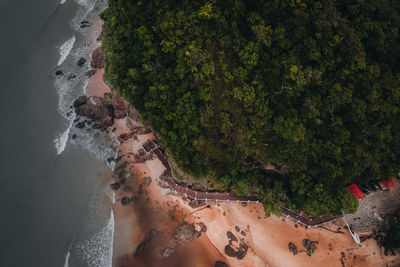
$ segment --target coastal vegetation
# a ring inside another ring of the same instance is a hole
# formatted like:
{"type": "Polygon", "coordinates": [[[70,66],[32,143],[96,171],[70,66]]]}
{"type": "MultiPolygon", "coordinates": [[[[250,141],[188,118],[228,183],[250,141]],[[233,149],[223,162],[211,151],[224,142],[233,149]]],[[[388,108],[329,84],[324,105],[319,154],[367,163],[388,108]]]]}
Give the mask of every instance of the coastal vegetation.
{"type": "Polygon", "coordinates": [[[101,15],[103,21],[103,45],[106,71],[105,76],[115,90],[130,102],[161,137],[161,141],[180,168],[194,177],[212,177],[237,194],[257,194],[263,202],[267,213],[279,213],[281,204],[296,209],[303,209],[314,215],[353,213],[358,205],[357,199],[344,189],[345,185],[354,182],[378,179],[397,173],[400,168],[400,2],[385,0],[358,1],[250,0],[147,1],[109,0],[109,6],[101,15]],[[271,170],[272,165],[278,170],[287,169],[285,173],[271,170]]]}

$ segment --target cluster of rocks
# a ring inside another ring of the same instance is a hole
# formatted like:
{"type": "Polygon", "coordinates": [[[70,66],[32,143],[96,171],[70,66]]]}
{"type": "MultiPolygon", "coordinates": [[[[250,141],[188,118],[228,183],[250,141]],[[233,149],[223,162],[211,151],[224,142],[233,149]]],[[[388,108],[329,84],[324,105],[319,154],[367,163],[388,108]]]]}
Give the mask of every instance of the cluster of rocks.
{"type": "MultiPolygon", "coordinates": [[[[226,255],[230,257],[235,257],[239,260],[241,260],[247,255],[248,247],[247,243],[245,242],[244,238],[238,237],[230,231],[226,233],[229,243],[230,244],[226,245],[224,250],[226,255]]],[[[234,229],[239,233],[240,229],[237,225],[234,229]]],[[[241,232],[245,233],[244,231],[241,232]]]]}
{"type": "Polygon", "coordinates": [[[302,242],[303,247],[306,249],[306,252],[308,256],[310,256],[315,252],[315,248],[316,249],[319,242],[317,241],[312,241],[308,239],[303,239],[302,242]]]}
{"type": "Polygon", "coordinates": [[[81,21],[80,26],[80,28],[86,28],[91,26],[93,24],[91,23],[90,22],[85,20],[86,21],[81,21]]]}
{"type": "Polygon", "coordinates": [[[298,254],[298,252],[304,252],[309,256],[311,256],[315,251],[319,242],[317,241],[312,241],[308,239],[303,239],[302,242],[302,244],[304,248],[299,251],[298,250],[297,246],[291,242],[289,243],[288,247],[290,252],[294,255],[298,254]]]}
{"type": "Polygon", "coordinates": [[[140,149],[137,154],[134,155],[135,161],[137,163],[142,163],[148,161],[146,160],[150,160],[154,158],[154,154],[152,153],[147,153],[143,151],[145,150],[141,149],[140,149]]]}
{"type": "MultiPolygon", "coordinates": [[[[138,115],[122,97],[112,91],[111,93],[106,93],[104,99],[96,96],[81,96],[77,99],[75,101],[73,105],[76,114],[80,116],[89,118],[97,121],[98,123],[92,126],[95,128],[105,130],[113,124],[114,119],[121,119],[127,116],[138,118],[138,115]]],[[[136,132],[141,132],[144,130],[138,131],[136,132]]]]}

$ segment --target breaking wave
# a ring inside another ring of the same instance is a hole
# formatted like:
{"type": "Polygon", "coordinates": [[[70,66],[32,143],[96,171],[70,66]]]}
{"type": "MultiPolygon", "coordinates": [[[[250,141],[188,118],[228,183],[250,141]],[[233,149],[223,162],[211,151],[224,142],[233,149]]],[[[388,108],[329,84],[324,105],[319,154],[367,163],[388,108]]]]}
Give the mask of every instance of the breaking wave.
{"type": "Polygon", "coordinates": [[[57,65],[60,66],[65,60],[70,53],[74,45],[75,41],[75,36],[72,37],[72,38],[68,40],[63,44],[61,46],[59,50],[60,57],[58,62],[57,65]]]}
{"type": "Polygon", "coordinates": [[[114,230],[114,215],[112,210],[111,210],[109,219],[105,227],[96,232],[92,237],[87,240],[82,244],[78,245],[77,247],[81,255],[83,260],[87,263],[89,267],[111,267],[112,265],[113,246],[114,230]]]}
{"type": "Polygon", "coordinates": [[[65,258],[64,267],[68,267],[69,265],[69,258],[71,253],[69,252],[71,251],[68,251],[65,256],[65,258]]]}
{"type": "Polygon", "coordinates": [[[67,0],[61,0],[60,4],[63,5],[66,1],[67,0]]]}
{"type": "Polygon", "coordinates": [[[73,124],[73,120],[75,119],[75,114],[71,119],[67,129],[57,138],[54,140],[56,149],[57,151],[57,155],[60,155],[65,149],[69,136],[70,131],[73,124]]]}

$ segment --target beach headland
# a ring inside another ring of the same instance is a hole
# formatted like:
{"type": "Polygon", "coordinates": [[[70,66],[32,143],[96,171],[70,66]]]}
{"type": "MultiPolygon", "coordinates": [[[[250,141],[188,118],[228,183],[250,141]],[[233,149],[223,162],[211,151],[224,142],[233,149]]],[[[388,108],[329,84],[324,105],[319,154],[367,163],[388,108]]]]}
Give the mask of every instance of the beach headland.
{"type": "MultiPolygon", "coordinates": [[[[400,263],[399,257],[383,255],[375,240],[371,239],[356,245],[348,233],[340,220],[325,226],[330,230],[320,228],[308,229],[292,221],[274,216],[265,217],[262,206],[257,204],[225,203],[202,203],[198,206],[192,206],[186,198],[172,194],[170,190],[161,186],[157,179],[167,169],[153,152],[147,153],[143,147],[147,140],[156,138],[149,128],[140,123],[140,116],[122,97],[111,91],[109,86],[103,80],[104,67],[97,68],[87,87],[87,97],[82,99],[76,106],[78,115],[89,116],[103,123],[97,126],[108,132],[111,138],[118,138],[120,143],[118,157],[108,159],[116,164],[113,173],[114,182],[111,186],[116,192],[113,207],[115,222],[113,257],[113,266],[228,266],[364,266],[395,266],[400,263]],[[311,257],[307,253],[311,251],[309,244],[313,245],[311,257]]],[[[99,22],[95,27],[102,27],[99,22]]]]}

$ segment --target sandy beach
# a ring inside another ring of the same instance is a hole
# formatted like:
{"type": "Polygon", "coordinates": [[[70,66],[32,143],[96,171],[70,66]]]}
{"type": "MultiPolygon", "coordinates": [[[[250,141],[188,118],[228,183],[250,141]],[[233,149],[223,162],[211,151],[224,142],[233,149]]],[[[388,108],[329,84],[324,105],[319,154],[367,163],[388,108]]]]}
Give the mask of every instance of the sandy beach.
{"type": "MultiPolygon", "coordinates": [[[[155,135],[151,132],[130,134],[145,126],[129,117],[114,120],[114,124],[109,128],[115,128],[114,136],[119,137],[124,134],[132,136],[120,142],[119,153],[120,159],[116,166],[125,166],[124,181],[116,191],[116,200],[113,206],[115,222],[113,266],[121,267],[126,266],[214,266],[217,261],[224,262],[230,266],[360,266],[399,266],[400,260],[398,256],[384,256],[376,241],[372,239],[356,245],[349,233],[344,228],[341,220],[325,225],[329,230],[318,228],[307,229],[290,220],[273,216],[265,217],[262,206],[255,204],[228,203],[220,204],[212,203],[192,208],[185,198],[168,193],[168,189],[163,189],[157,181],[158,177],[165,171],[165,167],[153,153],[143,154],[143,144],[149,139],[155,140],[155,135]],[[318,242],[315,252],[311,257],[301,252],[303,238],[318,242]],[[244,258],[228,256],[226,252],[227,246],[236,250],[240,247],[247,247],[244,258]],[[300,251],[296,256],[292,254],[288,247],[291,241],[300,251]],[[142,162],[143,157],[147,158],[142,162]]],[[[103,97],[104,93],[112,91],[103,80],[104,69],[98,69],[87,87],[87,95],[103,97]]],[[[115,181],[121,181],[121,177],[114,176],[115,181]]]]}

